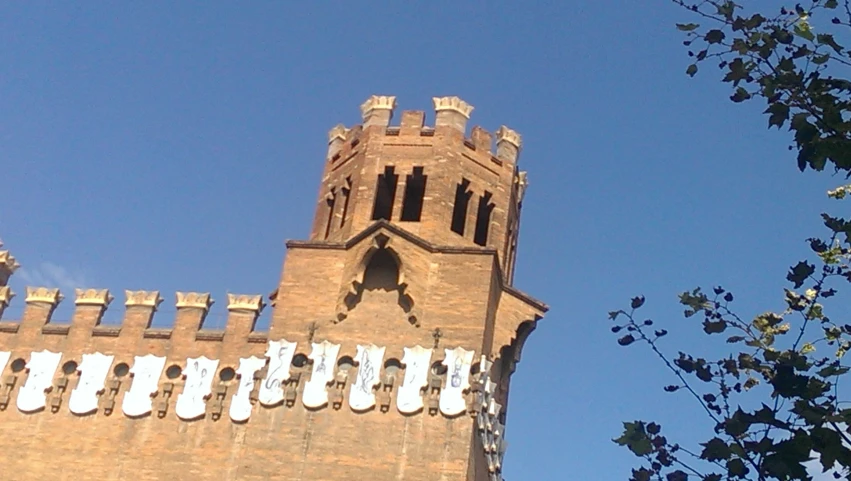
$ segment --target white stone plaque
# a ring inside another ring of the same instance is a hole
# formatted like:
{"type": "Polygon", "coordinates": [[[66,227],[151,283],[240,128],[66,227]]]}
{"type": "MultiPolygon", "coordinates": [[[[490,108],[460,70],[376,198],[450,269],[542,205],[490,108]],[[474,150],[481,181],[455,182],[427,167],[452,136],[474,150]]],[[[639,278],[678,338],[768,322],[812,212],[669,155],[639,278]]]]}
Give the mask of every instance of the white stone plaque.
{"type": "Polygon", "coordinates": [[[404,356],[402,361],[405,366],[405,375],[402,383],[397,392],[397,407],[399,411],[405,414],[412,414],[417,412],[424,407],[421,391],[428,383],[428,374],[432,353],[432,349],[426,349],[418,345],[413,348],[404,347],[404,356]]]}
{"type": "Polygon", "coordinates": [[[253,356],[241,359],[237,371],[239,378],[239,383],[237,391],[233,396],[230,404],[229,413],[232,420],[236,422],[243,422],[248,420],[252,411],[252,406],[250,398],[250,394],[254,387],[255,383],[254,376],[257,371],[263,368],[266,362],[265,359],[253,356]]]}
{"type": "Polygon", "coordinates": [[[130,388],[124,395],[122,406],[123,413],[130,417],[141,416],[152,412],[152,395],[158,391],[158,382],[167,358],[149,354],[144,356],[135,356],[134,363],[130,370],[133,377],[130,388]]]}
{"type": "Polygon", "coordinates": [[[290,369],[293,357],[296,349],[297,343],[287,341],[283,339],[279,341],[269,341],[269,343],[266,355],[269,359],[269,365],[267,373],[261,385],[258,395],[259,400],[261,404],[269,406],[277,405],[283,401],[284,397],[282,385],[290,376],[290,369]]]}
{"type": "Polygon", "coordinates": [[[364,411],[373,407],[376,403],[375,394],[373,390],[380,380],[380,373],[385,352],[385,347],[379,347],[372,344],[367,346],[357,345],[357,360],[359,364],[357,370],[355,380],[350,389],[349,404],[352,409],[356,411],[364,411]]]}
{"type": "Polygon", "coordinates": [[[38,352],[31,352],[30,361],[25,365],[29,372],[26,382],[20,389],[18,395],[16,403],[19,410],[23,412],[33,412],[45,407],[46,401],[46,391],[52,387],[53,377],[61,358],[62,354],[53,352],[46,350],[38,352]]]}
{"type": "Polygon", "coordinates": [[[80,376],[77,386],[71,393],[69,401],[69,408],[72,413],[80,415],[88,414],[97,410],[98,404],[98,393],[104,389],[104,384],[110,368],[114,359],[113,355],[107,355],[98,352],[91,354],[84,354],[78,369],[80,376]]]}
{"type": "Polygon", "coordinates": [[[474,351],[468,351],[459,347],[453,350],[445,349],[445,358],[442,363],[447,367],[446,382],[440,394],[439,405],[440,411],[447,416],[454,416],[460,414],[466,410],[466,401],[462,392],[469,387],[469,377],[474,351]]]}
{"type": "Polygon", "coordinates": [[[335,365],[340,348],[340,345],[331,343],[326,340],[321,343],[312,343],[312,351],[309,357],[313,362],[313,368],[311,377],[309,381],[305,383],[303,394],[303,404],[309,408],[318,408],[328,404],[328,397],[327,386],[334,378],[335,365]]]}
{"type": "Polygon", "coordinates": [[[178,417],[184,420],[190,420],[198,418],[204,415],[206,411],[206,399],[211,393],[212,383],[219,361],[202,356],[197,358],[187,358],[187,364],[182,373],[186,378],[183,392],[178,395],[175,410],[178,417]]]}

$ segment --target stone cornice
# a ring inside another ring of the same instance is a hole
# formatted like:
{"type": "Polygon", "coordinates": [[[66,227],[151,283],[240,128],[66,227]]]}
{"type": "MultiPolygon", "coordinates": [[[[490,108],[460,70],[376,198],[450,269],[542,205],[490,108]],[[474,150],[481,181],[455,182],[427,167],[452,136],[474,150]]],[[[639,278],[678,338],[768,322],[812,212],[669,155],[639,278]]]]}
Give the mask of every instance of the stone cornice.
{"type": "Polygon", "coordinates": [[[43,303],[55,306],[64,299],[64,297],[58,288],[34,287],[27,286],[26,289],[26,296],[25,301],[27,304],[34,303],[43,303]]]}
{"type": "Polygon", "coordinates": [[[5,308],[3,307],[8,306],[11,300],[15,295],[11,290],[10,286],[2,286],[0,289],[0,309],[5,308]]]}
{"type": "Polygon", "coordinates": [[[238,295],[227,293],[228,301],[227,309],[230,311],[244,311],[260,313],[265,305],[262,299],[262,295],[238,295]]]}
{"type": "Polygon", "coordinates": [[[184,292],[176,292],[176,298],[177,296],[176,306],[178,309],[185,308],[199,308],[207,311],[213,303],[210,293],[184,292]]]}
{"type": "Polygon", "coordinates": [[[113,298],[107,289],[78,289],[75,290],[76,297],[75,302],[76,305],[94,305],[106,307],[112,302],[113,298]]]}
{"type": "Polygon", "coordinates": [[[474,107],[456,96],[448,96],[446,97],[433,97],[434,106],[435,112],[447,111],[447,110],[459,113],[468,119],[469,119],[474,107]]]}
{"type": "Polygon", "coordinates": [[[126,301],[125,302],[125,306],[129,307],[136,306],[150,307],[156,309],[163,300],[160,296],[158,291],[149,291],[139,290],[135,291],[129,290],[125,290],[126,301]]]}
{"type": "Polygon", "coordinates": [[[497,143],[503,142],[507,142],[513,145],[519,149],[522,145],[522,139],[520,134],[504,125],[496,131],[496,135],[497,143]]]}
{"type": "Polygon", "coordinates": [[[395,108],[396,98],[395,96],[383,96],[373,95],[365,101],[360,107],[363,119],[366,119],[373,110],[392,110],[395,108]]]}

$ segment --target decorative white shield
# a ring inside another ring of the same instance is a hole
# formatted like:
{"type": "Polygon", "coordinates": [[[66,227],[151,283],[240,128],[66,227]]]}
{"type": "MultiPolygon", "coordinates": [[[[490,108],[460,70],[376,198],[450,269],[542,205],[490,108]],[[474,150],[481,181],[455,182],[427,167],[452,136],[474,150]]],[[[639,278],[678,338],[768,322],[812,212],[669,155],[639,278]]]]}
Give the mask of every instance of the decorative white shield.
{"type": "Polygon", "coordinates": [[[250,394],[253,389],[255,384],[254,375],[258,370],[262,369],[266,362],[265,358],[260,358],[252,356],[248,358],[241,358],[237,372],[239,379],[239,383],[237,391],[233,396],[230,404],[229,413],[232,420],[236,422],[243,422],[249,419],[252,409],[252,405],[250,399],[250,394]]]}
{"type": "Polygon", "coordinates": [[[469,375],[474,353],[474,351],[468,351],[459,347],[453,350],[445,349],[445,358],[442,363],[447,367],[447,377],[445,385],[441,391],[440,395],[439,404],[440,411],[447,416],[454,416],[460,414],[466,410],[466,402],[464,398],[463,391],[469,387],[469,375]]]}
{"type": "Polygon", "coordinates": [[[26,382],[19,391],[16,403],[19,410],[23,412],[32,412],[44,408],[46,401],[46,390],[52,386],[53,377],[61,358],[62,354],[53,352],[46,350],[39,352],[32,352],[30,360],[26,365],[29,372],[26,382]]]}
{"type": "Polygon", "coordinates": [[[165,365],[166,358],[149,354],[145,356],[135,356],[134,363],[130,371],[133,376],[131,387],[124,395],[122,409],[125,415],[132,417],[142,416],[152,411],[152,395],[158,391],[158,382],[165,365]]]}
{"type": "Polygon", "coordinates": [[[397,407],[400,412],[406,414],[412,414],[417,412],[424,407],[421,392],[422,388],[426,386],[428,382],[428,371],[430,364],[432,353],[432,349],[426,349],[418,345],[413,348],[404,347],[404,355],[402,361],[405,366],[405,374],[403,382],[397,392],[397,407]]]}
{"type": "Polygon", "coordinates": [[[11,352],[7,351],[0,351],[0,374],[2,374],[11,356],[11,352]]]}
{"type": "Polygon", "coordinates": [[[197,358],[187,358],[187,364],[182,373],[186,379],[183,392],[178,395],[175,407],[175,412],[179,418],[186,420],[196,419],[204,415],[206,411],[206,399],[211,393],[212,382],[218,366],[219,361],[202,356],[197,358]]]}
{"type": "Polygon", "coordinates": [[[367,346],[357,345],[357,354],[358,368],[354,383],[351,387],[349,399],[349,404],[352,409],[356,411],[364,411],[373,407],[376,403],[375,394],[372,389],[380,382],[380,372],[385,351],[385,347],[379,347],[372,344],[367,346]]]}
{"type": "Polygon", "coordinates": [[[82,415],[90,413],[97,410],[98,404],[98,393],[103,390],[106,377],[114,359],[113,355],[105,355],[97,352],[92,354],[84,354],[81,362],[77,369],[80,373],[80,377],[77,386],[71,393],[69,401],[69,408],[72,413],[82,415]]]}
{"type": "Polygon", "coordinates": [[[334,378],[334,374],[335,365],[340,348],[340,345],[331,343],[326,340],[319,344],[315,343],[312,344],[312,351],[309,357],[313,362],[313,368],[311,377],[309,381],[305,383],[303,394],[303,404],[309,408],[320,408],[328,403],[328,393],[326,387],[334,378]]]}
{"type": "Polygon", "coordinates": [[[261,385],[258,395],[260,403],[268,406],[275,405],[283,401],[284,395],[282,387],[282,383],[289,378],[291,363],[296,350],[297,342],[288,342],[282,338],[280,341],[269,341],[269,343],[266,355],[269,359],[269,366],[266,376],[261,385]]]}

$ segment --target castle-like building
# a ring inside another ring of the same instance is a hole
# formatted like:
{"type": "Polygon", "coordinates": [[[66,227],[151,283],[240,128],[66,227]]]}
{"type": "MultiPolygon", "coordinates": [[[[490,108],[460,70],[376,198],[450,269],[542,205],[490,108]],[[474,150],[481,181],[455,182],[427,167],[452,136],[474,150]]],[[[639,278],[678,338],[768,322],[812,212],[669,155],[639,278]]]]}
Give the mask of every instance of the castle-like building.
{"type": "Polygon", "coordinates": [[[173,328],[153,328],[151,322],[163,299],[157,291],[125,291],[125,315],[120,325],[100,324],[114,297],[104,289],[76,289],[71,323],[54,323],[50,317],[64,294],[51,287],[27,287],[21,320],[1,319],[13,296],[7,283],[19,263],[5,250],[0,255],[0,480],[98,480],[489,481],[500,480],[510,380],[526,339],[548,308],[512,285],[526,175],[516,167],[522,141],[517,133],[503,126],[494,135],[476,126],[466,139],[466,125],[473,107],[456,97],[435,98],[435,126],[424,126],[423,111],[404,111],[398,125],[391,125],[396,97],[375,95],[362,104],[363,125],[332,128],[310,239],[288,242],[281,282],[268,300],[274,310],[268,333],[253,330],[264,303],[262,296],[227,294],[228,320],[223,330],[206,329],[203,323],[213,301],[209,293],[178,292],[173,328]]]}

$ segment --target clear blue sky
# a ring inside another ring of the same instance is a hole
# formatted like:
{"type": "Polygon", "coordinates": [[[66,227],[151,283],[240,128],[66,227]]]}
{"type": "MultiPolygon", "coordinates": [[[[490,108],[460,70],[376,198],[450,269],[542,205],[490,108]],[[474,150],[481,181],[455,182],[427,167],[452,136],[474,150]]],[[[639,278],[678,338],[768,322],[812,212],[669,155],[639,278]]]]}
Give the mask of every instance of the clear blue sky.
{"type": "MultiPolygon", "coordinates": [[[[645,350],[617,348],[605,315],[641,292],[648,297],[647,309],[672,331],[671,348],[681,341],[698,352],[709,347],[681,317],[675,294],[697,285],[721,284],[737,293],[745,316],[780,306],[785,269],[805,253],[804,237],[821,233],[818,220],[824,189],[842,180],[797,172],[786,134],[768,130],[759,105],[733,105],[716,72],[706,71],[693,80],[683,74],[689,61],[674,23],[690,17],[667,2],[610,1],[590,2],[359,2],[249,2],[127,2],[116,4],[13,2],[0,7],[0,174],[0,236],[25,267],[14,279],[13,288],[21,294],[28,279],[65,287],[68,297],[57,316],[70,316],[73,284],[110,288],[123,301],[123,289],[160,289],[167,299],[159,321],[168,323],[175,290],[211,291],[218,300],[212,318],[222,319],[225,293],[267,293],[275,289],[286,239],[307,237],[329,129],[337,123],[358,124],[360,103],[372,94],[397,95],[399,108],[430,110],[433,95],[458,95],[476,107],[471,122],[493,130],[504,122],[525,136],[521,165],[530,172],[515,285],[552,306],[527,346],[512,385],[505,477],[511,479],[626,480],[634,459],[611,443],[624,419],[657,418],[685,437],[698,412],[686,397],[660,391],[670,380],[645,350]]],[[[19,296],[8,315],[17,316],[24,301],[19,296]]],[[[118,301],[109,316],[117,320],[124,309],[118,301]]]]}

